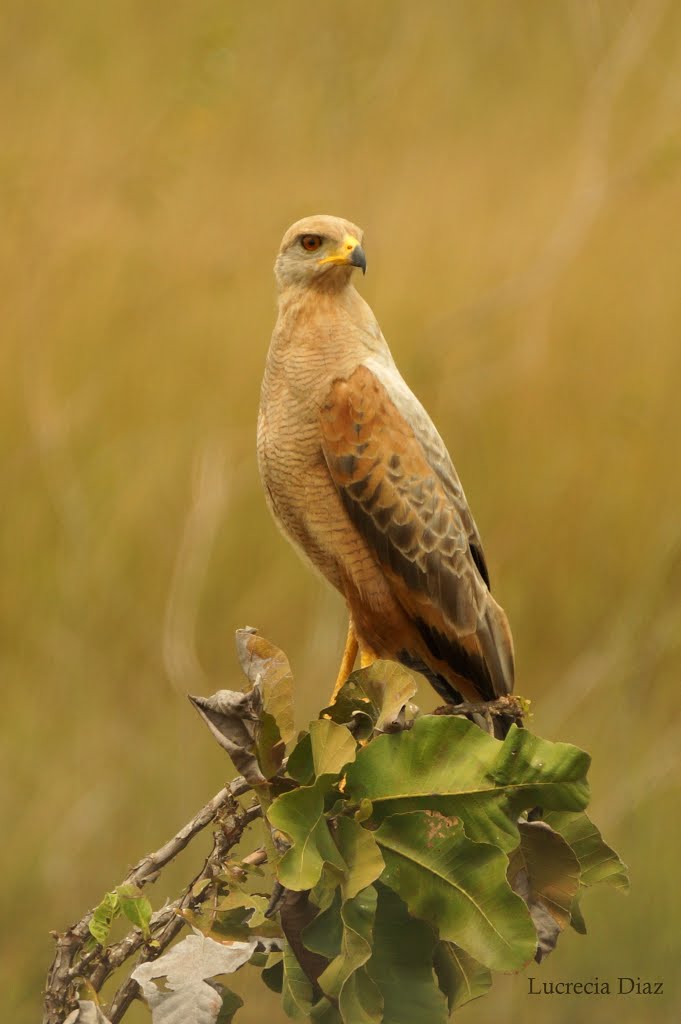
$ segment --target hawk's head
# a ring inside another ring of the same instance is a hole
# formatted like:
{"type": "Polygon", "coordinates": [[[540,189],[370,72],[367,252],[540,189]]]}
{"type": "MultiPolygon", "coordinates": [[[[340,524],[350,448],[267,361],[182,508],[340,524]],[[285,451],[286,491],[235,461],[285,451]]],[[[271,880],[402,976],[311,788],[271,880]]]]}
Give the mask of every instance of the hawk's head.
{"type": "Polygon", "coordinates": [[[366,271],[366,260],[362,245],[363,231],[355,225],[343,219],[327,215],[317,215],[302,219],[292,225],[285,234],[275,264],[275,274],[280,287],[319,285],[323,287],[341,286],[348,283],[353,268],[358,267],[366,271]]]}

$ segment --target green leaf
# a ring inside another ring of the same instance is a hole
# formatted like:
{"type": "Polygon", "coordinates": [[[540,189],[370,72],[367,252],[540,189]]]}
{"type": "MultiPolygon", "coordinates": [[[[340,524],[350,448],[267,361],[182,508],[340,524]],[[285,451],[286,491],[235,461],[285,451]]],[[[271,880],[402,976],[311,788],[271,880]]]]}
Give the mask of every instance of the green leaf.
{"type": "Polygon", "coordinates": [[[323,869],[319,880],[310,892],[310,900],[321,910],[326,910],[335,898],[338,888],[343,877],[343,872],[336,866],[326,863],[323,869]]]}
{"type": "Polygon", "coordinates": [[[244,892],[233,892],[223,899],[218,905],[215,917],[215,928],[226,937],[238,938],[236,935],[230,937],[226,928],[223,923],[223,919],[233,912],[245,912],[243,919],[246,924],[246,938],[255,937],[275,938],[283,936],[278,919],[265,917],[270,901],[268,897],[257,894],[248,894],[244,892]]]}
{"type": "Polygon", "coordinates": [[[119,898],[117,892],[107,892],[98,906],[94,909],[93,914],[88,926],[91,936],[101,945],[106,945],[113,920],[121,913],[119,898]]]}
{"type": "Polygon", "coordinates": [[[356,742],[352,735],[346,727],[325,719],[321,719],[310,724],[310,738],[314,772],[317,777],[326,774],[338,774],[344,766],[355,759],[356,749],[356,742]]]}
{"type": "Polygon", "coordinates": [[[234,909],[245,909],[248,914],[249,927],[259,934],[264,934],[261,929],[275,923],[269,919],[265,915],[269,905],[269,898],[255,893],[248,893],[240,890],[231,892],[220,900],[217,906],[217,912],[230,911],[234,909]]]}
{"type": "Polygon", "coordinates": [[[222,1003],[216,1019],[215,1024],[231,1024],[236,1013],[244,1004],[240,996],[225,986],[216,984],[215,987],[222,998],[222,1003]]]}
{"type": "Polygon", "coordinates": [[[325,798],[334,780],[328,776],[320,776],[312,786],[302,787],[279,797],[274,801],[267,812],[270,823],[288,835],[292,843],[277,865],[277,876],[282,885],[296,891],[311,889],[319,881],[325,861],[336,867],[342,872],[346,871],[346,866],[330,834],[324,811],[325,798]]]}
{"type": "Polygon", "coordinates": [[[335,840],[347,868],[341,885],[344,899],[351,899],[379,878],[384,868],[384,860],[373,834],[352,818],[340,817],[336,823],[335,840]]]}
{"type": "Polygon", "coordinates": [[[231,941],[243,941],[253,938],[278,938],[283,935],[277,918],[266,918],[265,913],[269,904],[269,898],[256,894],[249,894],[240,890],[231,892],[220,900],[216,908],[210,903],[205,904],[197,911],[185,911],[182,915],[192,927],[218,942],[231,941]]]}
{"type": "Polygon", "coordinates": [[[204,905],[194,911],[187,909],[183,910],[181,915],[184,919],[195,931],[200,932],[216,941],[246,941],[251,935],[248,923],[251,911],[246,906],[237,907],[221,913],[215,913],[210,905],[204,905]]]}
{"type": "Polygon", "coordinates": [[[329,960],[333,959],[339,955],[343,937],[343,926],[341,916],[342,895],[338,886],[334,891],[332,900],[304,929],[302,935],[303,944],[309,950],[329,960]]]}
{"type": "Polygon", "coordinates": [[[543,820],[553,829],[562,835],[578,859],[581,871],[581,883],[585,886],[604,884],[612,886],[622,891],[628,891],[630,884],[626,867],[614,850],[604,842],[598,829],[586,814],[566,811],[549,811],[543,814],[543,820]]]}
{"type": "MultiPolygon", "coordinates": [[[[395,662],[378,660],[368,667],[352,673],[339,692],[334,703],[322,711],[322,716],[331,718],[337,723],[351,723],[359,717],[369,719],[368,735],[374,728],[380,731],[389,730],[400,718],[403,708],[407,708],[410,719],[416,710],[408,703],[417,690],[417,676],[407,668],[395,662]]],[[[366,726],[361,732],[364,739],[368,733],[366,726]]]]}
{"type": "Polygon", "coordinates": [[[360,823],[368,820],[372,816],[373,808],[371,801],[365,798],[363,798],[360,802],[357,810],[354,815],[356,821],[360,823]]]}
{"type": "Polygon", "coordinates": [[[587,934],[587,927],[579,903],[579,894],[575,899],[571,908],[571,926],[578,934],[585,935],[587,934]]]}
{"type": "Polygon", "coordinates": [[[152,907],[150,902],[143,894],[139,887],[130,884],[117,887],[116,892],[118,894],[120,910],[133,924],[141,929],[146,939],[150,937],[149,923],[152,915],[152,907]]]}
{"type": "Polygon", "coordinates": [[[315,773],[312,752],[312,742],[309,732],[304,732],[289,756],[286,769],[287,774],[302,785],[306,785],[312,782],[315,773]]]}
{"type": "Polygon", "coordinates": [[[467,835],[475,841],[491,843],[510,853],[519,843],[517,819],[522,810],[538,805],[548,809],[579,810],[586,805],[589,793],[586,775],[590,761],[588,755],[574,746],[546,741],[512,725],[504,742],[492,738],[473,723],[458,717],[425,716],[416,720],[411,731],[381,736],[359,751],[355,761],[347,768],[345,794],[350,800],[370,799],[373,805],[373,820],[379,822],[391,814],[427,808],[462,819],[467,835]]]}
{"type": "Polygon", "coordinates": [[[517,971],[533,958],[536,947],[535,929],[525,904],[511,889],[506,878],[507,858],[497,847],[473,842],[465,836],[461,821],[426,811],[415,811],[388,817],[374,834],[387,864],[381,880],[395,890],[406,903],[411,914],[428,921],[437,929],[441,938],[455,942],[483,964],[499,971],[517,971]]]}
{"type": "Polygon", "coordinates": [[[519,828],[521,840],[520,845],[510,858],[507,876],[512,887],[525,901],[532,917],[537,934],[538,944],[536,959],[540,961],[555,948],[559,933],[570,924],[572,907],[579,888],[580,867],[577,858],[563,837],[543,821],[521,822],[519,828]]]}
{"type": "Polygon", "coordinates": [[[255,727],[256,756],[261,770],[266,779],[272,779],[280,769],[285,755],[285,745],[275,718],[267,712],[262,709],[258,722],[255,727]]]}
{"type": "Polygon", "coordinates": [[[614,850],[604,842],[598,829],[584,812],[567,812],[552,811],[544,813],[544,820],[565,839],[578,859],[581,871],[580,888],[573,901],[571,909],[571,925],[580,934],[586,934],[587,929],[580,905],[580,898],[585,888],[592,885],[603,884],[612,886],[621,892],[628,892],[630,884],[626,867],[614,850]]]}
{"type": "Polygon", "coordinates": [[[261,977],[266,986],[272,991],[281,994],[283,987],[283,958],[281,953],[269,953],[267,964],[261,972],[261,977]]]}
{"type": "Polygon", "coordinates": [[[337,1007],[324,996],[312,1007],[310,1014],[310,1019],[318,1024],[343,1024],[340,1017],[337,1007]]]}
{"type": "Polygon", "coordinates": [[[392,890],[378,883],[376,887],[378,896],[374,928],[374,939],[372,955],[366,966],[367,974],[376,985],[383,998],[383,1024],[447,1024],[447,1002],[436,982],[433,969],[433,955],[436,939],[434,932],[429,925],[410,916],[404,903],[392,890]]]}
{"type": "Polygon", "coordinates": [[[492,976],[489,970],[452,942],[440,941],[435,948],[434,965],[440,988],[447,996],[450,1013],[456,1008],[485,994],[492,985],[492,976]]]}
{"type": "Polygon", "coordinates": [[[352,898],[345,901],[342,905],[340,912],[343,928],[340,952],[319,977],[319,985],[328,996],[337,1000],[340,1013],[345,1024],[380,1024],[383,1001],[379,991],[363,967],[372,954],[372,936],[377,900],[376,888],[369,886],[352,898]]]}
{"type": "Polygon", "coordinates": [[[193,897],[198,899],[201,895],[212,883],[212,878],[203,878],[193,884],[191,891],[193,897]]]}
{"type": "Polygon", "coordinates": [[[373,733],[375,723],[378,717],[378,710],[362,690],[356,686],[353,673],[337,695],[334,703],[324,708],[320,713],[320,720],[331,720],[339,724],[351,726],[353,734],[357,740],[367,740],[373,733]]]}
{"type": "Polygon", "coordinates": [[[308,1019],[313,1005],[313,992],[312,985],[300,966],[288,942],[285,942],[283,953],[283,972],[282,1003],[284,1011],[290,1018],[299,1020],[308,1019]]]}
{"type": "Polygon", "coordinates": [[[355,673],[357,683],[378,710],[378,716],[375,723],[375,729],[380,732],[388,730],[396,723],[400,722],[403,709],[408,708],[409,702],[417,691],[418,685],[418,676],[405,666],[393,661],[377,660],[370,666],[355,673]]]}

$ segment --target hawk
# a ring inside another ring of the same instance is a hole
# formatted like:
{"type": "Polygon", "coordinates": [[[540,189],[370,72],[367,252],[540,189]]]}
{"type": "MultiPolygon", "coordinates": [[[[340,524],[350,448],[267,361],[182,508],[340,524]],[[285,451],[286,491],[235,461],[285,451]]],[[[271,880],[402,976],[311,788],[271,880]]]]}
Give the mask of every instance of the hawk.
{"type": "Polygon", "coordinates": [[[362,667],[379,658],[393,659],[423,674],[447,702],[489,701],[512,692],[514,677],[513,645],[506,615],[491,595],[489,575],[479,535],[447,448],[427,413],[401,377],[374,314],[352,283],[354,269],[367,270],[361,229],[344,219],[320,214],[295,222],[285,234],[274,266],[278,290],[278,317],[271,341],[262,384],[257,443],[259,468],[269,507],[279,527],[307,561],[343,595],[349,611],[348,636],[334,695],[352,670],[358,650],[362,667]]]}

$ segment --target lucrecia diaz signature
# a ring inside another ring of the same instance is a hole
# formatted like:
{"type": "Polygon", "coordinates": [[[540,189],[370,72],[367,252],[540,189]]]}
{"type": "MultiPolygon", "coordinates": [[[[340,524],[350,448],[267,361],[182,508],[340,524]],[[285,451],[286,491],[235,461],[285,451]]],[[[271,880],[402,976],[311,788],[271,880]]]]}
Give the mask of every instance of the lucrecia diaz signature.
{"type": "Polygon", "coordinates": [[[556,996],[570,995],[605,996],[611,995],[630,996],[652,996],[664,994],[664,982],[660,980],[650,980],[639,977],[621,976],[608,980],[596,977],[584,980],[541,980],[529,975],[528,980],[528,994],[533,995],[556,996]]]}

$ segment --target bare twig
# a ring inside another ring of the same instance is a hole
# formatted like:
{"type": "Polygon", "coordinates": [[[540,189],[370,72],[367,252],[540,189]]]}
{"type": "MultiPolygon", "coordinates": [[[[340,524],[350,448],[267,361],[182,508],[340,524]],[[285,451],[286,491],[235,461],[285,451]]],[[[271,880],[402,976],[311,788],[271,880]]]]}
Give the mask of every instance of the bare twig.
{"type": "MultiPolygon", "coordinates": [[[[95,991],[99,990],[109,976],[130,956],[146,943],[142,930],[135,929],[122,941],[103,950],[99,947],[81,956],[82,950],[90,937],[89,926],[95,910],[90,910],[80,921],[61,934],[53,933],[56,940],[55,956],[47,977],[43,1024],[61,1024],[71,1006],[74,984],[78,978],[87,977],[95,991]]],[[[222,789],[171,839],[155,851],[142,858],[131,870],[121,884],[141,887],[155,880],[160,870],[171,861],[204,829],[223,815],[230,815],[216,832],[214,846],[198,878],[210,877],[217,862],[214,858],[223,855],[238,842],[245,826],[261,812],[259,806],[243,811],[235,802],[235,798],[250,789],[243,777],[238,777],[222,789]]],[[[197,883],[195,878],[180,898],[153,915],[150,924],[156,945],[148,951],[150,956],[158,955],[169,943],[183,924],[177,914],[193,900],[200,903],[200,897],[191,897],[191,889],[197,883]]]]}
{"type": "MultiPolygon", "coordinates": [[[[194,891],[196,884],[206,879],[211,880],[220,872],[229,851],[239,840],[247,823],[261,810],[258,806],[244,813],[234,812],[232,829],[221,828],[215,831],[213,848],[207,858],[201,871],[189,883],[180,897],[152,918],[150,927],[154,936],[154,947],[147,945],[138,929],[119,944],[120,949],[111,946],[107,952],[107,968],[106,973],[100,968],[101,974],[95,973],[90,981],[97,991],[109,975],[139,948],[144,949],[139,963],[157,958],[170,944],[185,924],[183,912],[192,909],[207,898],[208,889],[196,895],[194,891]]],[[[111,1003],[108,1016],[112,1024],[118,1024],[133,1000],[138,996],[139,984],[129,976],[117,991],[111,1003]]],[[[259,862],[251,857],[249,863],[259,862]]]]}
{"type": "Polygon", "coordinates": [[[243,864],[251,866],[258,866],[267,862],[267,854],[265,848],[262,847],[257,849],[242,859],[243,864]]]}

